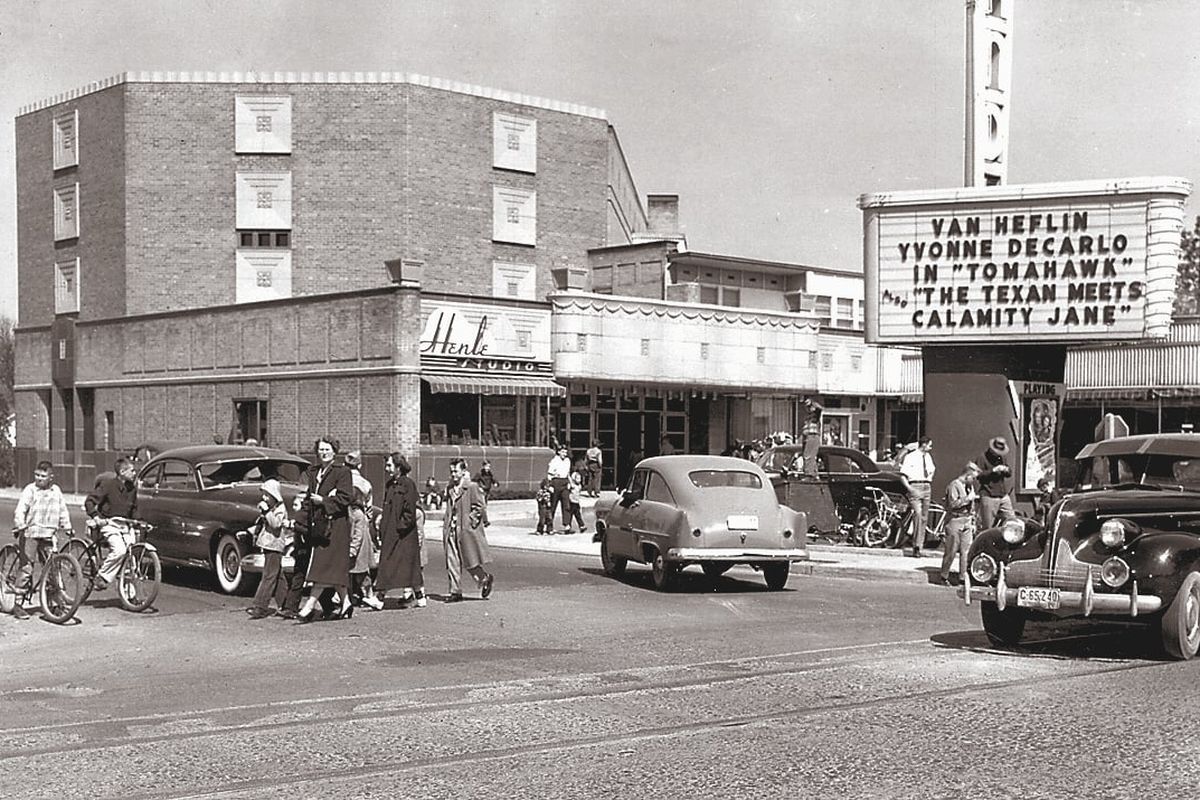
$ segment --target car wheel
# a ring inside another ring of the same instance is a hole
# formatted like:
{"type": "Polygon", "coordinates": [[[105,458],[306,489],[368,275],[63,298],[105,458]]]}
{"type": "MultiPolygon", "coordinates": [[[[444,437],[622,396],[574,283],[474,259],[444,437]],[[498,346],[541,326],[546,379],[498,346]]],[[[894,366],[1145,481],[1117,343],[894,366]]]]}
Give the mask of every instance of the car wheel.
{"type": "Polygon", "coordinates": [[[766,584],[771,591],[779,591],[784,589],[788,580],[790,566],[789,562],[771,562],[762,565],[762,570],[766,584]]]}
{"type": "Polygon", "coordinates": [[[667,592],[674,588],[679,570],[678,566],[666,560],[660,552],[655,554],[652,564],[652,575],[654,586],[658,591],[667,592]]]}
{"type": "Polygon", "coordinates": [[[240,549],[235,536],[227,533],[221,535],[217,542],[214,552],[214,574],[218,585],[222,592],[233,595],[244,592],[248,582],[247,574],[243,571],[241,561],[243,554],[240,549]]]}
{"type": "Polygon", "coordinates": [[[1009,646],[1017,644],[1022,638],[1028,614],[1023,610],[1014,608],[999,609],[994,601],[981,601],[981,616],[984,629],[991,644],[995,646],[1009,646]]]}
{"type": "Polygon", "coordinates": [[[728,571],[733,566],[733,562],[706,561],[701,563],[701,567],[705,575],[710,579],[714,580],[718,578],[728,571]]]}
{"type": "Polygon", "coordinates": [[[1165,612],[1160,623],[1161,638],[1166,653],[1174,659],[1187,660],[1193,658],[1200,649],[1200,572],[1192,571],[1183,581],[1175,597],[1165,612]]]}
{"type": "Polygon", "coordinates": [[[601,556],[602,564],[605,574],[611,577],[617,578],[622,576],[625,572],[627,564],[627,559],[622,557],[614,556],[610,553],[607,535],[601,539],[601,556]]]}

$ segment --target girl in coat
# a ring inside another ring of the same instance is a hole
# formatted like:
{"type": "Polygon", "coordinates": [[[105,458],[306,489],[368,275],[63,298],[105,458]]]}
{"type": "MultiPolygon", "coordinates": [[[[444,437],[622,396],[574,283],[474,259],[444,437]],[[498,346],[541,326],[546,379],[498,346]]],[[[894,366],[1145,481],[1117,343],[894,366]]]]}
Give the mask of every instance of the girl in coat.
{"type": "Polygon", "coordinates": [[[424,590],[421,554],[421,533],[418,528],[418,489],[409,475],[411,468],[408,461],[399,452],[393,452],[386,458],[384,466],[388,478],[379,523],[381,543],[379,566],[375,582],[375,591],[381,607],[386,593],[394,588],[402,590],[402,604],[415,601],[416,607],[425,607],[427,603],[424,590]]]}

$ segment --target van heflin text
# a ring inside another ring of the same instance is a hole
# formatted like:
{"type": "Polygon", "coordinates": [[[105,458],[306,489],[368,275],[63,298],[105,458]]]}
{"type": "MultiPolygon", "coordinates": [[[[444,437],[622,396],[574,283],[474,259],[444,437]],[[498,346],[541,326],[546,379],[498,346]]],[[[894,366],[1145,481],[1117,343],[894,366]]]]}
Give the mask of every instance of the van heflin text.
{"type": "MultiPolygon", "coordinates": [[[[1089,233],[1089,211],[993,215],[989,234],[983,234],[980,216],[930,218],[931,240],[902,241],[896,245],[901,264],[912,265],[912,324],[915,329],[936,329],[1053,326],[1081,327],[1114,324],[1144,299],[1145,286],[1141,274],[1131,275],[1134,259],[1125,255],[1130,245],[1125,233],[1089,233]]],[[[891,292],[884,292],[884,301],[908,306],[891,292]]]]}

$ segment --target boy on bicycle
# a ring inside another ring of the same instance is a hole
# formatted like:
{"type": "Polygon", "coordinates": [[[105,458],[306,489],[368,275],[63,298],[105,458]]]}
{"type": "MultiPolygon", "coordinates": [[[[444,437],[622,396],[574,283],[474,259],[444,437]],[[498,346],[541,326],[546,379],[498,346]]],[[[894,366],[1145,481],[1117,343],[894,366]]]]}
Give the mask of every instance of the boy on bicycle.
{"type": "MultiPolygon", "coordinates": [[[[35,567],[40,571],[55,549],[55,535],[58,530],[69,530],[71,526],[68,508],[64,497],[58,485],[54,483],[53,467],[50,461],[44,460],[36,464],[33,482],[25,486],[21,493],[14,514],[13,535],[18,536],[24,531],[23,546],[19,555],[20,568],[15,589],[20,594],[27,590],[33,578],[35,567]]],[[[11,613],[18,619],[27,619],[29,615],[18,602],[11,613]]]]}
{"type": "Polygon", "coordinates": [[[137,500],[136,471],[131,460],[122,456],[115,464],[116,475],[101,479],[85,501],[85,510],[90,518],[89,524],[99,528],[99,533],[106,541],[109,551],[99,570],[94,585],[97,590],[105,589],[115,578],[127,550],[123,528],[110,522],[109,517],[134,518],[137,500]]]}

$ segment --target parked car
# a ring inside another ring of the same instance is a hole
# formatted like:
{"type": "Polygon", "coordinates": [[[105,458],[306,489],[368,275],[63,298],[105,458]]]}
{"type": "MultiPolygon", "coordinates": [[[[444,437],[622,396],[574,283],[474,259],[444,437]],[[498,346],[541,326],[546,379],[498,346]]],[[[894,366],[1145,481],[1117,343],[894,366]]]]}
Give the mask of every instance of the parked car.
{"type": "Polygon", "coordinates": [[[663,592],[672,588],[681,569],[697,563],[709,577],[716,578],[737,563],[748,564],[763,572],[768,587],[776,591],[785,588],[790,562],[808,559],[804,537],[808,526],[805,514],[780,505],[763,468],[747,460],[720,456],[671,455],[648,458],[637,463],[627,487],[616,500],[607,497],[595,504],[597,539],[601,544],[601,557],[605,573],[616,578],[624,573],[628,562],[651,564],[654,586],[663,592]]]}
{"type": "Polygon", "coordinates": [[[145,464],[138,473],[137,516],[155,525],[147,537],[157,548],[163,563],[197,566],[211,570],[221,591],[232,594],[246,591],[253,580],[243,566],[243,557],[254,549],[248,530],[257,519],[262,482],[271,478],[279,479],[288,508],[296,496],[307,487],[303,476],[310,464],[307,459],[273,448],[230,445],[200,445],[162,451],[145,464]]]}
{"type": "Polygon", "coordinates": [[[969,573],[957,592],[969,602],[979,601],[983,626],[991,643],[1010,646],[1021,641],[1027,621],[1084,617],[1157,626],[1165,652],[1176,659],[1191,659],[1200,648],[1200,436],[1185,434],[1155,434],[1114,438],[1087,445],[1076,456],[1077,474],[1073,490],[1049,509],[1046,528],[1028,519],[1013,520],[978,535],[969,552],[969,573]]]}
{"type": "MultiPolygon", "coordinates": [[[[819,447],[817,455],[817,476],[819,482],[828,486],[836,515],[841,522],[854,523],[858,517],[860,509],[872,509],[876,505],[867,487],[879,488],[901,502],[906,494],[900,473],[892,468],[882,467],[860,451],[848,447],[825,445],[819,447]]],[[[813,494],[802,487],[805,482],[801,470],[803,446],[798,444],[773,446],[760,455],[757,462],[769,476],[780,502],[791,507],[812,512],[813,494]]],[[[817,515],[810,513],[813,522],[818,522],[817,515]]]]}

